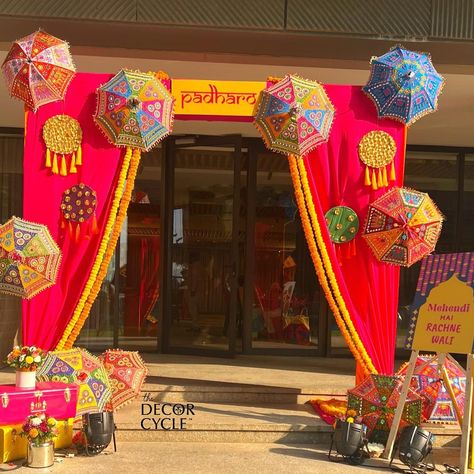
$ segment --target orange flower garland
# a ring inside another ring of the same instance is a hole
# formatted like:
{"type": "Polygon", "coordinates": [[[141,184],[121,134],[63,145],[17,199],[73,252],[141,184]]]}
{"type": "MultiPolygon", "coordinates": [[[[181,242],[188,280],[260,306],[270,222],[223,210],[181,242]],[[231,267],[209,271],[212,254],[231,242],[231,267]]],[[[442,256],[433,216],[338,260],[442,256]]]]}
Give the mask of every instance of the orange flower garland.
{"type": "Polygon", "coordinates": [[[299,209],[303,227],[317,275],[342,334],[355,358],[367,373],[376,373],[376,370],[361,341],[353,325],[338,286],[320,230],[311,196],[303,161],[290,154],[289,159],[290,171],[292,176],[297,204],[299,209]],[[311,225],[310,216],[313,225],[311,225]]]}
{"type": "MultiPolygon", "coordinates": [[[[110,238],[108,242],[105,246],[105,252],[101,252],[103,256],[100,265],[98,273],[92,285],[88,296],[81,312],[64,345],[64,349],[71,349],[79,334],[88,316],[106,275],[118,241],[132,195],[136,176],[141,156],[140,149],[135,149],[127,148],[127,153],[131,155],[130,164],[126,181],[125,188],[118,182],[118,190],[124,189],[120,204],[110,238]]],[[[102,249],[100,247],[98,256],[102,249]]]]}
{"type": "Polygon", "coordinates": [[[132,150],[128,147],[123,160],[109,216],[106,224],[102,240],[90,274],[78,303],[74,311],[73,315],[56,347],[56,350],[61,350],[65,348],[65,345],[71,333],[74,329],[78,321],[81,316],[86,303],[98,274],[101,262],[107,249],[115,222],[125,183],[129,170],[132,157],[132,150]]]}

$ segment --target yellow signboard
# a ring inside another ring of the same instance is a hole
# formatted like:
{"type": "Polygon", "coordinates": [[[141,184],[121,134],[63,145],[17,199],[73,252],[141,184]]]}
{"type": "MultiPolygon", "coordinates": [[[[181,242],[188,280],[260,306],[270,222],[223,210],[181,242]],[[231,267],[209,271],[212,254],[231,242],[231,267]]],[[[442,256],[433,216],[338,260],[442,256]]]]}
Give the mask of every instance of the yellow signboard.
{"type": "Polygon", "coordinates": [[[472,287],[460,280],[455,273],[451,278],[435,287],[431,291],[423,305],[419,309],[412,345],[412,349],[417,350],[445,353],[460,353],[469,354],[473,351],[474,331],[474,291],[472,287]]]}
{"type": "Polygon", "coordinates": [[[266,86],[266,82],[238,81],[190,80],[178,79],[173,79],[171,85],[172,89],[172,93],[175,98],[175,115],[179,118],[183,116],[201,118],[224,117],[249,118],[253,117],[253,110],[258,98],[259,94],[266,86]]]}

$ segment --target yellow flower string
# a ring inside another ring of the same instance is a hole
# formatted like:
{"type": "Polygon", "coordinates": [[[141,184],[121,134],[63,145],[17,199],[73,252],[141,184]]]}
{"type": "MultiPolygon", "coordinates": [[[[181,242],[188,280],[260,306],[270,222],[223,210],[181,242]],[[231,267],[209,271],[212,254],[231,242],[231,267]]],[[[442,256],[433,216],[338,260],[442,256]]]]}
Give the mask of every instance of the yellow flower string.
{"type": "MultiPolygon", "coordinates": [[[[372,361],[365,348],[354,326],[344,300],[341,294],[337,281],[321,231],[311,194],[305,167],[303,160],[298,160],[297,163],[303,191],[303,195],[305,196],[317,245],[319,247],[326,273],[329,279],[330,285],[343,319],[351,335],[357,350],[358,354],[363,361],[362,365],[365,371],[371,373],[377,373],[372,361]]],[[[355,358],[359,361],[358,357],[355,358]]]]}
{"type": "Polygon", "coordinates": [[[329,304],[333,312],[334,316],[343,336],[355,358],[363,367],[366,372],[368,367],[360,355],[343,318],[342,317],[338,306],[328,283],[327,277],[320,254],[315,241],[313,231],[310,222],[304,196],[301,185],[297,162],[298,159],[293,155],[289,155],[289,162],[290,171],[293,181],[296,200],[299,210],[303,228],[315,269],[319,280],[329,304]]]}
{"type": "Polygon", "coordinates": [[[121,233],[122,226],[126,217],[129,204],[131,199],[135,181],[141,156],[140,149],[133,149],[131,160],[125,187],[125,190],[122,183],[121,189],[124,189],[119,208],[109,241],[105,248],[105,252],[101,261],[99,270],[83,308],[81,313],[68,338],[64,346],[65,349],[70,349],[73,345],[79,334],[89,314],[93,304],[100,290],[103,281],[107,273],[110,262],[112,258],[119,238],[121,233]]]}
{"type": "Polygon", "coordinates": [[[109,242],[116,218],[124,187],[125,182],[130,166],[132,156],[132,152],[131,148],[127,148],[123,161],[114,195],[113,201],[100,246],[89,276],[83,291],[70,321],[66,327],[64,332],[59,342],[56,347],[56,351],[64,349],[69,336],[73,330],[81,315],[93,285],[98,275],[99,269],[109,242]]]}

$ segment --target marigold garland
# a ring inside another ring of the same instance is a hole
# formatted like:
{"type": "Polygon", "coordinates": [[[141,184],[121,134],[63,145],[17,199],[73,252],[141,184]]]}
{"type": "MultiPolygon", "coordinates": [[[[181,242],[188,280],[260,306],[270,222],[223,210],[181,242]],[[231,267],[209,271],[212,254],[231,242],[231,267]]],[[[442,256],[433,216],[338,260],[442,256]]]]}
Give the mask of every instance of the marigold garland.
{"type": "Polygon", "coordinates": [[[303,226],[315,269],[339,328],[356,360],[360,363],[366,373],[373,373],[377,372],[360,339],[353,325],[338,286],[321,232],[311,195],[303,160],[290,156],[289,159],[290,169],[294,184],[296,199],[299,208],[303,226]],[[312,226],[308,214],[311,218],[312,226]]]}
{"type": "Polygon", "coordinates": [[[115,222],[112,232],[104,253],[97,276],[92,286],[81,313],[68,338],[64,346],[65,349],[71,349],[79,334],[89,314],[93,304],[100,290],[103,281],[107,273],[109,265],[115,251],[116,245],[120,236],[123,223],[126,217],[129,204],[131,199],[135,181],[141,156],[141,150],[134,148],[132,154],[126,182],[124,190],[122,182],[121,188],[123,192],[115,222]]]}
{"type": "Polygon", "coordinates": [[[113,199],[111,208],[100,246],[93,265],[90,274],[74,312],[72,317],[55,349],[56,350],[63,350],[68,339],[76,324],[81,316],[88,297],[99,272],[101,262],[107,249],[116,218],[123,191],[126,178],[129,171],[132,154],[132,150],[127,148],[123,161],[113,199]]]}

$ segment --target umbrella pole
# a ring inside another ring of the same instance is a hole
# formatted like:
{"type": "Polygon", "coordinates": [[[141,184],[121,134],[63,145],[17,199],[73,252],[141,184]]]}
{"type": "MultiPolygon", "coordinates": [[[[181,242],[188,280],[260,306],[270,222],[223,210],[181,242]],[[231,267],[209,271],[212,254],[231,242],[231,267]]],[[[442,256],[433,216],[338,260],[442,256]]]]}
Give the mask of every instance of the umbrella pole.
{"type": "Polygon", "coordinates": [[[463,419],[463,415],[460,410],[450,381],[445,367],[446,353],[437,353],[438,361],[438,370],[443,380],[445,386],[448,391],[456,413],[459,425],[462,429],[463,419]]]}
{"type": "Polygon", "coordinates": [[[384,451],[382,457],[386,459],[391,459],[394,445],[400,422],[402,417],[403,411],[409,390],[412,376],[416,365],[416,361],[419,354],[419,350],[413,350],[408,364],[399,401],[395,411],[393,420],[386,446],[384,451]]]}

